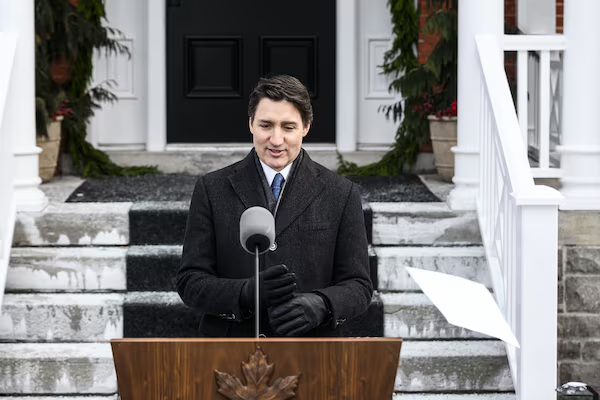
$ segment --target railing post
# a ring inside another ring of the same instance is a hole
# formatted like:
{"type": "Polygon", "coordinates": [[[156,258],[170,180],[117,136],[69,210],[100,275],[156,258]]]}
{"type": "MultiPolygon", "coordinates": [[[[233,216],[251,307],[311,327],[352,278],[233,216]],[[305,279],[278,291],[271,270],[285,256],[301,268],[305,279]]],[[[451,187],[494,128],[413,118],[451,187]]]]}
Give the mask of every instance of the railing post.
{"type": "Polygon", "coordinates": [[[517,273],[516,303],[520,305],[520,311],[517,315],[517,327],[516,334],[521,346],[517,352],[518,366],[516,385],[517,399],[538,400],[555,398],[557,358],[557,291],[558,277],[557,273],[558,251],[558,205],[562,197],[557,191],[545,186],[535,186],[533,192],[523,196],[515,196],[516,204],[520,211],[518,214],[517,273]]]}
{"type": "Polygon", "coordinates": [[[561,192],[566,198],[560,209],[591,210],[600,210],[600,132],[596,116],[600,107],[600,97],[593,89],[600,88],[600,25],[596,19],[600,12],[600,1],[594,0],[564,1],[564,33],[568,40],[568,47],[564,54],[563,75],[563,106],[562,145],[557,147],[561,155],[561,168],[564,172],[561,182],[562,186],[561,192]]]}
{"type": "Polygon", "coordinates": [[[475,198],[479,183],[479,159],[480,127],[479,105],[481,76],[475,40],[475,34],[486,33],[496,35],[500,41],[504,32],[504,2],[500,0],[459,0],[458,15],[458,95],[457,146],[452,149],[455,159],[455,169],[453,181],[455,186],[448,198],[448,203],[452,209],[475,209],[475,198]]]}
{"type": "Polygon", "coordinates": [[[18,210],[29,211],[40,211],[46,206],[48,201],[45,195],[39,188],[41,181],[38,170],[38,155],[41,151],[36,145],[35,112],[35,73],[34,0],[0,0],[0,30],[18,33],[18,40],[11,79],[11,87],[5,113],[4,132],[12,136],[13,153],[15,157],[15,167],[13,171],[15,186],[16,205],[18,210]]]}

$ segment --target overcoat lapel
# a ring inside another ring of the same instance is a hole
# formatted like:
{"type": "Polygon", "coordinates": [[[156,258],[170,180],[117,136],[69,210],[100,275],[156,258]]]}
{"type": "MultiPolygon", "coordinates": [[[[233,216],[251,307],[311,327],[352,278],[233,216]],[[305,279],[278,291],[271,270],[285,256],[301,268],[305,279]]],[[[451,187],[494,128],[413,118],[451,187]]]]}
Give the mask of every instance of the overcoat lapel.
{"type": "Polygon", "coordinates": [[[295,221],[314,200],[325,187],[318,170],[315,165],[306,152],[304,152],[302,161],[297,172],[291,181],[289,186],[286,185],[276,216],[276,235],[281,234],[291,223],[295,221]]]}
{"type": "Polygon", "coordinates": [[[229,176],[230,183],[246,208],[252,207],[258,205],[267,208],[267,206],[263,188],[256,166],[254,158],[254,150],[252,150],[237,166],[234,173],[229,176]]]}

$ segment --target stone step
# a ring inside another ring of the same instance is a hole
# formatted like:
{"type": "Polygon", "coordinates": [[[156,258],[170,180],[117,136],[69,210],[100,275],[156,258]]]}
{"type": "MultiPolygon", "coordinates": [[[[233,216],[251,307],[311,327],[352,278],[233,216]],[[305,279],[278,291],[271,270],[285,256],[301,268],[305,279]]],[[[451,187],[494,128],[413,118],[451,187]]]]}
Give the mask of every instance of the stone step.
{"type": "MultiPolygon", "coordinates": [[[[124,321],[124,337],[197,337],[201,318],[198,314],[183,304],[177,292],[134,292],[126,295],[123,307],[124,321]]],[[[376,293],[367,312],[357,318],[345,322],[340,328],[340,335],[350,337],[382,337],[384,333],[383,328],[384,324],[383,303],[376,293]]]]}
{"type": "Polygon", "coordinates": [[[189,205],[187,202],[143,202],[132,205],[130,212],[130,245],[181,245],[183,242],[189,205]]]}
{"type": "MultiPolygon", "coordinates": [[[[189,202],[141,202],[139,203],[134,203],[130,211],[130,245],[182,245],[187,221],[189,202]]],[[[372,221],[372,214],[368,204],[363,204],[363,210],[369,243],[371,239],[372,221]]]]}
{"type": "Polygon", "coordinates": [[[466,394],[462,393],[456,394],[439,394],[425,393],[427,394],[419,393],[394,393],[392,400],[516,400],[516,395],[513,393],[482,393],[466,394]]]}
{"type": "Polygon", "coordinates": [[[6,284],[6,292],[57,291],[86,291],[84,292],[126,290],[126,257],[127,249],[123,247],[23,247],[12,249],[6,284]]]}
{"type": "MultiPolygon", "coordinates": [[[[183,240],[189,204],[185,202],[142,202],[136,203],[59,203],[50,205],[41,213],[18,213],[13,242],[15,246],[124,245],[180,245],[183,240]]],[[[363,205],[367,235],[371,244],[378,245],[460,245],[481,244],[475,212],[454,212],[444,203],[369,203],[363,205]]]]}
{"type": "Polygon", "coordinates": [[[514,391],[513,385],[504,345],[501,341],[405,341],[402,346],[399,366],[395,384],[395,391],[402,392],[437,392],[486,391],[499,392],[514,391]]]}
{"type": "MultiPolygon", "coordinates": [[[[7,277],[6,292],[52,291],[85,292],[114,291],[175,291],[175,275],[180,264],[181,245],[159,245],[154,246],[108,247],[33,247],[13,248],[7,277]]],[[[490,286],[483,247],[408,247],[398,246],[382,247],[369,248],[371,276],[375,288],[381,291],[413,291],[419,289],[405,270],[406,266],[453,274],[490,286]]]]}
{"type": "Polygon", "coordinates": [[[182,249],[182,245],[158,245],[156,246],[131,246],[127,253],[127,286],[129,291],[144,292],[149,291],[170,292],[176,290],[176,275],[180,264],[182,249]]]}
{"type": "Polygon", "coordinates": [[[2,400],[120,400],[119,395],[115,394],[114,395],[94,396],[80,396],[76,395],[58,396],[14,396],[2,397],[2,400]]]}
{"type": "Polygon", "coordinates": [[[484,248],[479,246],[465,247],[406,247],[400,246],[382,247],[372,247],[377,259],[377,267],[379,290],[383,292],[388,291],[420,291],[419,287],[409,275],[405,267],[409,267],[450,274],[461,277],[484,284],[488,287],[491,287],[484,248]]]}
{"type": "MultiPolygon", "coordinates": [[[[176,290],[176,276],[180,262],[182,250],[182,246],[178,245],[157,245],[155,246],[131,246],[127,253],[127,289],[130,291],[158,291],[167,292],[176,290]]],[[[370,267],[371,277],[375,286],[377,286],[377,257],[373,249],[369,249],[370,259],[370,267]]]]}
{"type": "MultiPolygon", "coordinates": [[[[111,350],[109,343],[12,343],[0,345],[0,395],[51,395],[68,394],[74,396],[87,394],[92,395],[115,394],[117,389],[111,350]]],[[[455,396],[461,392],[487,391],[492,392],[512,392],[513,387],[503,345],[497,341],[405,341],[402,346],[401,357],[395,384],[395,390],[400,393],[424,393],[428,394],[453,392],[455,396]]],[[[484,397],[483,400],[508,400],[512,397],[484,397]]],[[[440,400],[462,400],[463,397],[439,397],[440,400]]]]}
{"type": "Polygon", "coordinates": [[[123,306],[124,324],[124,337],[132,338],[147,337],[197,337],[201,317],[182,302],[177,292],[131,292],[126,295],[123,306]]]}
{"type": "Polygon", "coordinates": [[[5,294],[0,316],[0,341],[55,342],[92,342],[109,340],[113,338],[119,338],[123,336],[123,315],[122,311],[123,295],[119,294],[5,294]]]}
{"type": "Polygon", "coordinates": [[[13,239],[13,246],[69,246],[92,245],[100,246],[115,245],[125,245],[129,243],[129,211],[132,203],[52,203],[41,212],[21,212],[17,213],[13,239]]]}
{"type": "Polygon", "coordinates": [[[424,294],[420,293],[382,293],[381,298],[384,305],[384,333],[385,337],[399,337],[407,339],[456,339],[479,338],[489,338],[488,336],[449,324],[445,318],[424,294]]]}
{"type": "MultiPolygon", "coordinates": [[[[182,245],[158,245],[152,246],[109,247],[21,247],[12,249],[10,263],[7,276],[6,293],[37,292],[84,292],[129,291],[174,291],[176,275],[180,261],[182,245]]],[[[376,289],[377,282],[377,257],[374,250],[369,248],[371,276],[376,289]]]]}
{"type": "Polygon", "coordinates": [[[0,345],[0,395],[53,395],[66,394],[70,395],[99,394],[113,395],[117,393],[117,386],[111,347],[109,343],[6,343],[0,345]]]}
{"type": "Polygon", "coordinates": [[[372,245],[438,245],[447,246],[481,244],[477,217],[475,212],[462,212],[452,211],[446,203],[370,203],[373,217],[372,245]]]}

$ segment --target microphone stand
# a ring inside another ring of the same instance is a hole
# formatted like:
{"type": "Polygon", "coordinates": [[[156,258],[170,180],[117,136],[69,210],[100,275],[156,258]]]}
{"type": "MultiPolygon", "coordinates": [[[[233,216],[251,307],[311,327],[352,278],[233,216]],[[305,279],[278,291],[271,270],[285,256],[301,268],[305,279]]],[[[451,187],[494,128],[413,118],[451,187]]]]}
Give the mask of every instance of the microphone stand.
{"type": "Polygon", "coordinates": [[[259,250],[257,245],[255,248],[255,335],[258,340],[260,334],[259,325],[260,317],[259,319],[260,312],[259,308],[260,304],[259,283],[259,250]]]}

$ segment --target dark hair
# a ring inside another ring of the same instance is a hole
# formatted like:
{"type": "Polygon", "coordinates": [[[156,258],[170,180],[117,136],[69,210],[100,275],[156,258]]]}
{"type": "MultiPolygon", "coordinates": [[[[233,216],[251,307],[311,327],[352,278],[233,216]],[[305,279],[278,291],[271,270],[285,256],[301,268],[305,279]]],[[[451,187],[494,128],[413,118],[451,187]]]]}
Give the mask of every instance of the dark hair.
{"type": "Polygon", "coordinates": [[[296,78],[288,75],[275,75],[261,78],[250,95],[248,109],[248,117],[253,120],[259,102],[264,98],[268,98],[275,101],[286,100],[293,104],[300,113],[304,126],[306,126],[313,121],[313,113],[311,101],[307,88],[296,78]]]}

